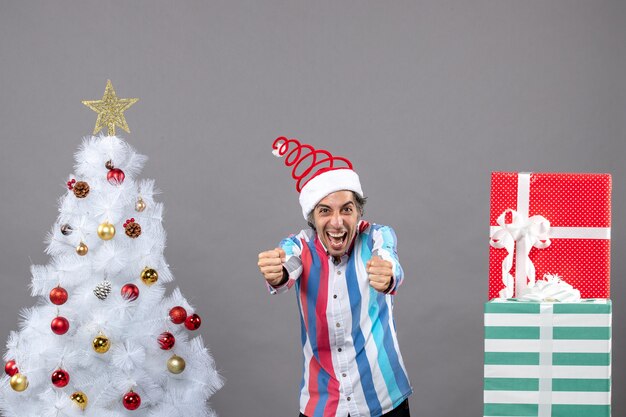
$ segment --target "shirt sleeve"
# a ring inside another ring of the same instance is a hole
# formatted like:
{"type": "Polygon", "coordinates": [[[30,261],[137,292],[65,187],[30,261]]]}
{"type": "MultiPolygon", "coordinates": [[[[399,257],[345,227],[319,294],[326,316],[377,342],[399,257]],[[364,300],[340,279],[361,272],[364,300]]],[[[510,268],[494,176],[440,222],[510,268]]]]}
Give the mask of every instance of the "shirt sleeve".
{"type": "Polygon", "coordinates": [[[392,263],[392,271],[393,269],[392,281],[389,288],[386,292],[388,294],[395,295],[399,286],[402,284],[404,275],[403,270],[399,261],[397,253],[397,240],[395,232],[390,226],[382,226],[373,231],[373,248],[372,253],[379,256],[383,259],[392,263]]]}
{"type": "Polygon", "coordinates": [[[288,291],[295,283],[302,273],[302,263],[301,259],[302,243],[299,233],[298,235],[292,235],[282,240],[278,246],[285,251],[286,257],[285,261],[283,264],[283,268],[287,271],[288,277],[287,281],[283,284],[275,287],[266,282],[268,289],[271,294],[279,294],[288,291]]]}

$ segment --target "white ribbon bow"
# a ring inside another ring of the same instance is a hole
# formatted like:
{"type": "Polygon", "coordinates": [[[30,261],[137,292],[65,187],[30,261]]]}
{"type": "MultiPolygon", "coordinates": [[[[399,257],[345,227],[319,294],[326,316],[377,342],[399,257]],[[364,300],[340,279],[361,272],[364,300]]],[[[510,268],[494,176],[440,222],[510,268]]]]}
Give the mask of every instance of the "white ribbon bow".
{"type": "Polygon", "coordinates": [[[534,247],[541,249],[548,247],[551,242],[549,238],[550,222],[544,217],[540,215],[534,215],[529,218],[511,209],[507,209],[497,219],[497,226],[490,240],[490,245],[496,249],[505,248],[508,253],[502,263],[502,275],[505,288],[500,291],[500,298],[509,298],[513,297],[516,279],[510,274],[513,264],[513,254],[516,253],[516,276],[518,283],[518,289],[526,286],[526,278],[529,282],[527,286],[534,287],[535,279],[535,267],[529,257],[530,250],[534,247]],[[506,216],[509,211],[512,215],[512,223],[506,223],[506,216]],[[517,250],[514,249],[517,242],[517,250]]]}
{"type": "Polygon", "coordinates": [[[559,275],[555,274],[544,274],[543,280],[538,280],[534,285],[522,290],[517,299],[524,301],[547,302],[552,302],[556,301],[561,302],[581,302],[580,291],[574,288],[569,284],[561,280],[559,275]]]}

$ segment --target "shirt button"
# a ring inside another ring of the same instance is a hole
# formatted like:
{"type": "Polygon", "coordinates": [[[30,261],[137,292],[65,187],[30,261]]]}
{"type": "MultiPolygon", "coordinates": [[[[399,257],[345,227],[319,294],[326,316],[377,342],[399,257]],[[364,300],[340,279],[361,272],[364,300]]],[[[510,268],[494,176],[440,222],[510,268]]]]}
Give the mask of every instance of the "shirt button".
{"type": "Polygon", "coordinates": [[[341,352],[342,350],[342,348],[338,348],[338,352],[341,352]]]}
{"type": "Polygon", "coordinates": [[[342,373],[342,377],[346,378],[345,377],[348,375],[346,373],[342,373]]]}
{"type": "Polygon", "coordinates": [[[337,275],[341,275],[343,273],[341,271],[337,271],[337,275]]]}
{"type": "Polygon", "coordinates": [[[336,299],[337,297],[336,293],[335,295],[334,293],[333,298],[336,299]]]}
{"type": "Polygon", "coordinates": [[[347,401],[350,401],[351,399],[351,397],[347,397],[347,401]]]}

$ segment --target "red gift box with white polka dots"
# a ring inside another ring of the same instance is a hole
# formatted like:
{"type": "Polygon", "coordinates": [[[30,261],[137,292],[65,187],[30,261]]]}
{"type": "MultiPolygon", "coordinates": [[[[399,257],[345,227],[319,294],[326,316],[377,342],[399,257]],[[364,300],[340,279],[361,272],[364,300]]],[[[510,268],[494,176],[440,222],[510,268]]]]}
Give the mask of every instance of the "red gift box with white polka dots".
{"type": "MultiPolygon", "coordinates": [[[[551,228],[593,228],[593,232],[603,229],[610,235],[611,211],[611,176],[606,174],[538,173],[531,173],[528,199],[528,216],[541,215],[549,221],[551,228]]],[[[528,256],[534,265],[537,279],[542,278],[545,273],[558,274],[561,279],[580,291],[582,298],[610,298],[610,238],[590,238],[584,236],[577,238],[557,238],[550,236],[550,245],[544,249],[532,248],[528,256]]],[[[517,210],[518,188],[518,173],[492,172],[491,193],[490,226],[497,226],[497,219],[507,209],[517,210]]],[[[489,261],[489,299],[497,298],[504,287],[502,272],[502,263],[507,254],[507,250],[490,247],[489,261]]],[[[515,260],[510,273],[515,276],[515,260]]]]}

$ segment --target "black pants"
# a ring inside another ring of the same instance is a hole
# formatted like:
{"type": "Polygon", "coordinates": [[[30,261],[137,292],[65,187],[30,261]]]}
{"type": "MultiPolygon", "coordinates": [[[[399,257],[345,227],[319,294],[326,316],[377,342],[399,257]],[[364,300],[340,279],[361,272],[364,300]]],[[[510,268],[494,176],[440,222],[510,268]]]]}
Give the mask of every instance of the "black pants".
{"type": "MultiPolygon", "coordinates": [[[[391,411],[382,415],[381,417],[410,417],[410,413],[408,399],[405,399],[400,405],[391,411]]],[[[304,414],[300,413],[298,417],[306,417],[304,414]]]]}

